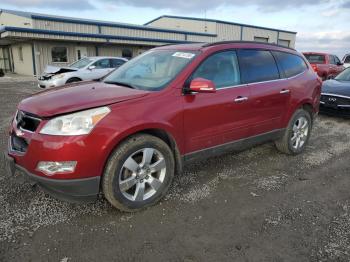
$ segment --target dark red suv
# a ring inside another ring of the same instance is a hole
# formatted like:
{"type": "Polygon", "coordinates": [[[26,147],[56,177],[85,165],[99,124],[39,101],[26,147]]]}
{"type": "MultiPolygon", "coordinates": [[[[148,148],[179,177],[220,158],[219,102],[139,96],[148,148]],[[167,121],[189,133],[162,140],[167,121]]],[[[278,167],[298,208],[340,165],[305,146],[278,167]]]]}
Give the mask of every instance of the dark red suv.
{"type": "Polygon", "coordinates": [[[8,166],[12,173],[17,169],[24,171],[28,177],[37,182],[43,188],[55,196],[72,200],[94,199],[101,193],[117,208],[128,211],[133,211],[152,205],[161,199],[166,193],[175,173],[181,172],[184,165],[190,161],[237,150],[268,141],[275,141],[277,148],[286,154],[297,154],[303,151],[309,139],[314,117],[318,113],[321,82],[303,56],[294,50],[273,45],[247,42],[219,42],[221,43],[177,45],[155,48],[131,60],[101,81],[76,83],[36,94],[22,101],[19,105],[11,126],[7,158],[8,166]]]}
{"type": "Polygon", "coordinates": [[[343,64],[337,56],[335,55],[324,53],[306,52],[308,53],[303,53],[306,58],[309,62],[314,70],[322,79],[323,80],[332,79],[334,78],[345,69],[344,65],[343,64]]]}

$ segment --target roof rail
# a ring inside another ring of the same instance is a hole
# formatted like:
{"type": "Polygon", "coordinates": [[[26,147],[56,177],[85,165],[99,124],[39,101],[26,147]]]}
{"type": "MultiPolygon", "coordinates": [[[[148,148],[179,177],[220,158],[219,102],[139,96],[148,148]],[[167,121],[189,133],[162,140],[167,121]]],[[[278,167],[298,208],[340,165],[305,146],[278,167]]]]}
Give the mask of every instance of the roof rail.
{"type": "Polygon", "coordinates": [[[273,43],[267,43],[252,41],[240,41],[236,40],[234,41],[221,41],[210,43],[205,44],[201,47],[208,47],[217,45],[228,44],[243,43],[252,44],[256,44],[267,45],[279,47],[289,49],[295,51],[297,51],[293,48],[289,47],[287,47],[273,43]]]}

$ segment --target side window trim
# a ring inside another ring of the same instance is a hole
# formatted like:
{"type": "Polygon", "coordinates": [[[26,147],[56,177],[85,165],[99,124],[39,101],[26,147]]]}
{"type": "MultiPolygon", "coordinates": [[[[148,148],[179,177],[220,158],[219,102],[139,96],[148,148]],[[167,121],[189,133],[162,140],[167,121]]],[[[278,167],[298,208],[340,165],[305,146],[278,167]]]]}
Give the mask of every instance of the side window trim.
{"type": "Polygon", "coordinates": [[[228,49],[220,50],[213,53],[203,59],[193,70],[190,75],[186,80],[184,83],[184,88],[182,89],[185,89],[189,87],[190,83],[193,79],[193,76],[194,74],[201,65],[209,58],[219,53],[232,51],[236,53],[239,72],[240,82],[242,83],[230,86],[225,86],[217,89],[216,91],[218,92],[218,91],[227,89],[240,87],[245,86],[247,86],[247,84],[242,82],[241,68],[240,66],[238,56],[236,51],[240,49],[234,48],[230,48],[228,49]]]}

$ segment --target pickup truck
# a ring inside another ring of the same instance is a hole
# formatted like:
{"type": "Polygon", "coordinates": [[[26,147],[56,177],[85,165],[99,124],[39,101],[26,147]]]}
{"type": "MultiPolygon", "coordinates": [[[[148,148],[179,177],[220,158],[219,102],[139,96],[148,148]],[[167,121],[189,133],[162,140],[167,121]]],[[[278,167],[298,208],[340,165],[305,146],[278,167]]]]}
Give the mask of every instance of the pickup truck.
{"type": "Polygon", "coordinates": [[[329,54],[325,53],[307,52],[308,53],[303,53],[303,54],[307,60],[308,60],[311,65],[313,69],[322,79],[323,80],[332,79],[335,77],[345,69],[344,65],[336,55],[329,54]]]}

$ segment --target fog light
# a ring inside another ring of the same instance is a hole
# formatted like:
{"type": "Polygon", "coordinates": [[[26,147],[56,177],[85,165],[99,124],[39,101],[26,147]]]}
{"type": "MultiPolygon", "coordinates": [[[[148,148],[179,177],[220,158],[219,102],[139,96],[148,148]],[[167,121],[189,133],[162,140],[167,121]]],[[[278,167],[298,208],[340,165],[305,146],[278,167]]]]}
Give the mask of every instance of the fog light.
{"type": "Polygon", "coordinates": [[[49,176],[51,176],[57,173],[70,173],[74,172],[77,162],[75,161],[54,162],[52,162],[42,161],[40,162],[39,162],[37,166],[37,170],[40,171],[49,176]]]}

